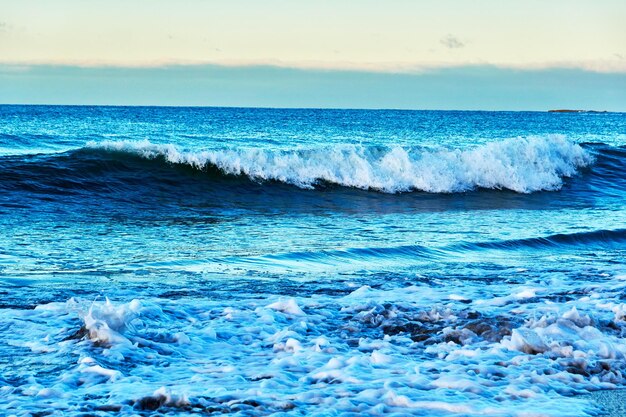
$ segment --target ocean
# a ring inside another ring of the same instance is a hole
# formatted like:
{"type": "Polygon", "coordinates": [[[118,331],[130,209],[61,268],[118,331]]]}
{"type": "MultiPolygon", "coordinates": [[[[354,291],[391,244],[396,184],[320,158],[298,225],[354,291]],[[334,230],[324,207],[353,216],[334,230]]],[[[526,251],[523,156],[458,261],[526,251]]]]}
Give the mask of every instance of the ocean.
{"type": "Polygon", "coordinates": [[[23,416],[187,415],[428,416],[592,416],[600,411],[586,393],[626,386],[626,113],[491,112],[63,106],[0,106],[0,414],[23,416]]]}

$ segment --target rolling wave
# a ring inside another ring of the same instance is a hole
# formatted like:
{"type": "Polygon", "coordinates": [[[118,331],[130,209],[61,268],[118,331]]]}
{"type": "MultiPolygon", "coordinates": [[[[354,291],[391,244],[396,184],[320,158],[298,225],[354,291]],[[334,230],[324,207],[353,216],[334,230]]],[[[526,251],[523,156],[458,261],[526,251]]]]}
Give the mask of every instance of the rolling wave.
{"type": "Polygon", "coordinates": [[[245,270],[269,270],[273,271],[309,273],[313,271],[317,273],[324,270],[338,271],[343,270],[352,270],[359,267],[371,269],[374,264],[378,268],[396,269],[403,265],[411,265],[425,261],[445,261],[460,259],[464,262],[473,257],[477,259],[483,258],[486,251],[504,252],[509,256],[515,253],[525,254],[529,251],[541,251],[545,249],[558,249],[560,253],[580,250],[591,251],[610,248],[623,249],[626,242],[626,229],[613,229],[566,233],[517,239],[504,239],[489,241],[469,241],[440,246],[406,245],[379,247],[358,247],[330,250],[282,252],[258,256],[240,256],[223,259],[218,262],[213,261],[208,263],[201,261],[201,265],[194,265],[191,269],[196,271],[219,270],[237,267],[236,271],[245,270]]]}
{"type": "MultiPolygon", "coordinates": [[[[548,248],[557,248],[562,251],[585,249],[586,250],[596,250],[600,248],[623,248],[626,243],[626,229],[616,229],[612,230],[595,230],[583,232],[564,233],[519,239],[505,239],[490,241],[463,242],[440,246],[404,245],[381,247],[358,247],[330,250],[285,252],[256,256],[247,256],[222,259],[220,264],[242,267],[246,269],[263,268],[281,268],[292,270],[312,271],[329,267],[335,270],[343,268],[351,269],[355,264],[370,265],[375,264],[379,266],[386,263],[395,267],[404,263],[425,260],[436,261],[453,259],[458,256],[466,262],[468,254],[480,257],[485,251],[500,251],[508,253],[541,250],[548,248]]],[[[210,266],[215,267],[216,262],[212,262],[210,266]]]]}
{"type": "Polygon", "coordinates": [[[124,141],[90,143],[84,147],[65,152],[30,155],[3,155],[0,159],[0,203],[13,207],[22,196],[50,201],[69,202],[69,196],[76,196],[77,203],[85,198],[105,204],[112,199],[152,207],[190,205],[271,206],[289,208],[323,206],[329,209],[366,210],[410,209],[441,210],[457,207],[469,208],[543,207],[547,204],[589,204],[597,195],[622,200],[626,186],[626,148],[599,144],[577,144],[558,136],[503,140],[466,150],[347,145],[285,150],[239,148],[201,151],[185,151],[171,145],[124,141]],[[559,189],[560,193],[540,193],[559,189]]]}
{"type": "Polygon", "coordinates": [[[158,160],[177,165],[185,165],[197,170],[216,171],[225,175],[244,176],[254,181],[276,181],[307,189],[326,184],[391,193],[418,191],[433,193],[454,193],[480,189],[505,189],[521,193],[561,189],[564,178],[574,176],[580,169],[593,164],[593,156],[582,147],[559,136],[510,139],[491,143],[469,150],[427,150],[415,148],[349,145],[290,150],[275,150],[252,148],[211,150],[198,152],[182,151],[173,145],[152,144],[148,140],[139,142],[121,141],[90,142],[85,149],[89,150],[137,156],[149,160],[158,160]]]}
{"type": "Polygon", "coordinates": [[[549,247],[577,247],[582,246],[587,247],[621,245],[626,243],[626,229],[616,229],[614,230],[597,230],[581,232],[555,234],[542,237],[536,237],[520,239],[502,240],[491,242],[465,243],[453,246],[455,249],[476,250],[488,249],[503,250],[530,249],[528,248],[539,249],[549,247]]]}

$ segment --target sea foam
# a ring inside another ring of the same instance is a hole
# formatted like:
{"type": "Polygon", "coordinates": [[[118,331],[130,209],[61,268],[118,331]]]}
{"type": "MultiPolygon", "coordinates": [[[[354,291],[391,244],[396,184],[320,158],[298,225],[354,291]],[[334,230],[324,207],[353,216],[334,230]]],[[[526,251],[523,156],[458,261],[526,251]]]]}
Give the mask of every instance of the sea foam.
{"type": "Polygon", "coordinates": [[[464,192],[479,188],[512,190],[521,193],[561,189],[564,178],[575,175],[579,169],[590,165],[593,161],[592,155],[578,144],[558,135],[540,137],[514,138],[489,143],[470,149],[432,149],[392,146],[339,145],[297,149],[230,148],[200,151],[187,151],[170,144],[155,144],[148,141],[115,141],[89,142],[86,148],[131,154],[150,159],[162,158],[173,164],[185,164],[201,170],[210,167],[216,167],[225,174],[246,176],[255,181],[277,181],[308,189],[322,183],[393,193],[415,191],[438,193],[464,192]]]}
{"type": "Polygon", "coordinates": [[[444,416],[469,415],[525,416],[534,415],[578,417],[598,414],[584,398],[571,395],[622,387],[625,381],[624,306],[620,297],[625,287],[608,278],[594,286],[572,279],[535,289],[524,285],[494,283],[487,293],[481,283],[468,283],[465,289],[470,303],[451,301],[454,288],[419,285],[393,289],[379,289],[363,286],[343,296],[319,294],[311,297],[282,298],[278,297],[195,299],[145,299],[122,302],[75,300],[41,305],[32,310],[2,309],[0,319],[23,330],[9,345],[20,349],[33,340],[49,348],[36,353],[43,362],[59,364],[58,373],[20,380],[0,391],[0,413],[33,406],[45,411],[110,410],[124,416],[158,410],[165,414],[187,412],[241,415],[284,413],[288,415],[327,415],[330,409],[337,414],[382,415],[413,415],[415,410],[444,416]],[[553,294],[572,294],[570,301],[546,303],[553,294]],[[506,302],[488,302],[500,294],[506,302]],[[181,345],[181,334],[189,335],[181,345]]]}

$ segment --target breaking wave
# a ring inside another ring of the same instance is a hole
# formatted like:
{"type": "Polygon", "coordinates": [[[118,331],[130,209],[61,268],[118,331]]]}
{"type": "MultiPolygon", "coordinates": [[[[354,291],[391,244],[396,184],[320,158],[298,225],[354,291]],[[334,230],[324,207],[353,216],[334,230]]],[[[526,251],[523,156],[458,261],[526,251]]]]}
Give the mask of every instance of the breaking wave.
{"type": "Polygon", "coordinates": [[[593,156],[580,145],[557,135],[553,136],[508,139],[467,150],[453,149],[437,149],[349,145],[316,147],[307,149],[277,150],[246,148],[194,151],[182,150],[173,145],[154,144],[148,141],[115,141],[89,142],[83,151],[99,151],[137,156],[150,160],[159,160],[170,164],[187,165],[197,170],[216,171],[223,175],[245,176],[254,181],[276,181],[307,189],[326,184],[391,193],[418,191],[434,193],[454,193],[480,189],[506,189],[521,193],[561,189],[564,178],[574,176],[579,170],[592,164],[593,156]]]}

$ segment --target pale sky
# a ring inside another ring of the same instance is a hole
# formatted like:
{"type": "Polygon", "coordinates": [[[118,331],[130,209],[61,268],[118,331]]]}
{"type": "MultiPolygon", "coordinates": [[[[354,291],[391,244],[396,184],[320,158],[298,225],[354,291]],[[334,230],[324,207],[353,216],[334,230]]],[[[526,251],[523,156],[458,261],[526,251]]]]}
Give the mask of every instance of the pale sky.
{"type": "Polygon", "coordinates": [[[626,71],[626,0],[577,1],[571,0],[528,0],[524,1],[488,0],[429,0],[425,1],[319,0],[312,1],[280,0],[253,1],[239,0],[188,0],[178,1],[146,0],[37,0],[0,0],[0,61],[7,63],[39,63],[134,66],[155,65],[166,63],[263,64],[319,68],[409,69],[430,66],[489,64],[520,67],[572,66],[607,71],[626,71]]]}
{"type": "MultiPolygon", "coordinates": [[[[626,0],[600,0],[596,1],[554,0],[501,1],[491,0],[412,0],[324,0],[308,1],[188,0],[174,1],[152,0],[12,0],[0,0],[0,63],[3,73],[37,67],[97,68],[104,67],[153,69],[157,67],[217,65],[231,68],[286,67],[309,71],[324,70],[336,71],[351,70],[379,73],[418,75],[429,71],[450,68],[497,68],[505,72],[573,69],[603,74],[626,74],[626,0]]],[[[0,84],[7,78],[0,75],[0,84]]]]}

